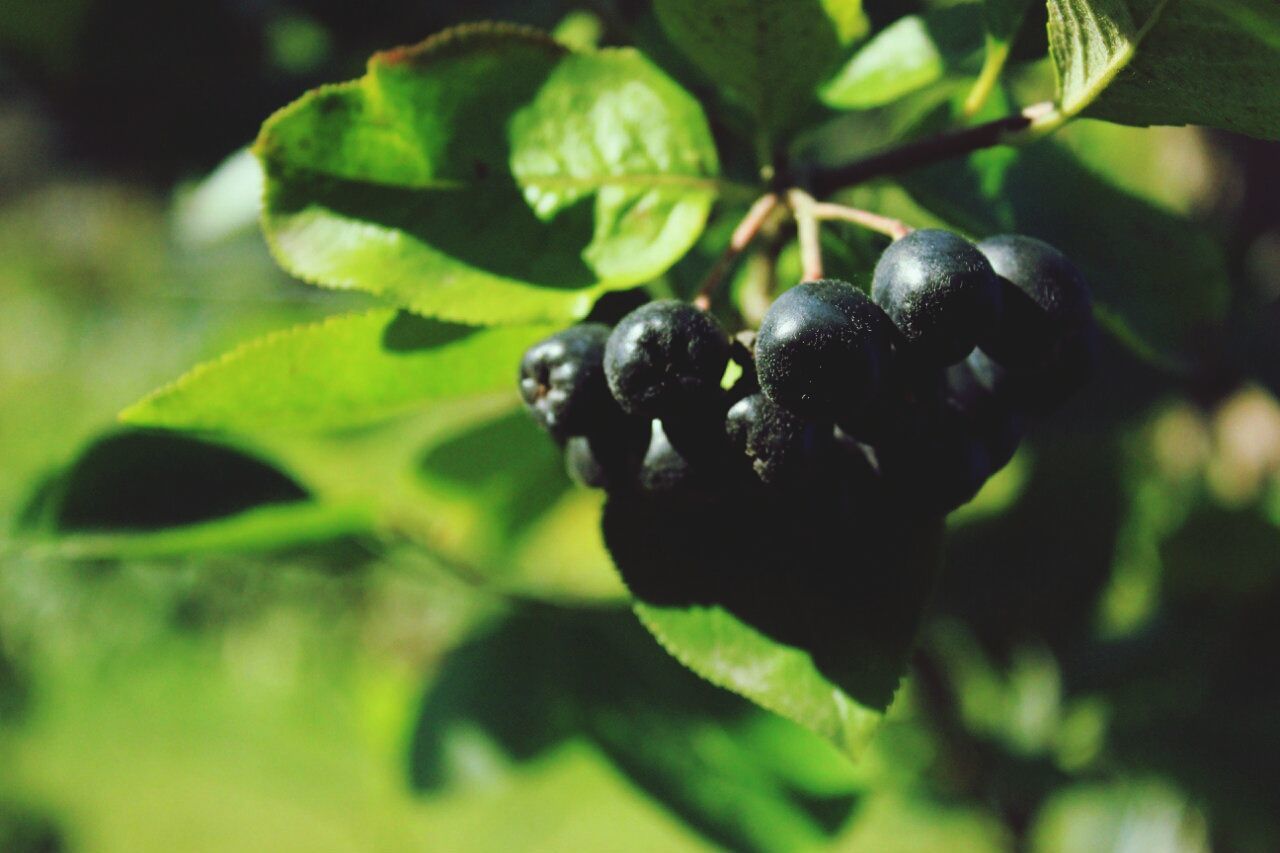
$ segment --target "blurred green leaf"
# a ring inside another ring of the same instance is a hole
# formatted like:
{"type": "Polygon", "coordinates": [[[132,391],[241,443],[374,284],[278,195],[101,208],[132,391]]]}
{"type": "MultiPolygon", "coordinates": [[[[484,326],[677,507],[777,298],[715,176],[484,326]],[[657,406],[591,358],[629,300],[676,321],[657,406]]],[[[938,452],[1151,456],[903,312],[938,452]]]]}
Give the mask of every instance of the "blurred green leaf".
{"type": "Polygon", "coordinates": [[[716,152],[701,108],[689,95],[637,52],[618,49],[576,55],[536,31],[500,25],[478,25],[449,30],[415,47],[378,53],[358,81],[316,89],[267,121],[255,148],[268,175],[264,228],[278,260],[289,272],[321,285],[370,291],[420,313],[460,322],[503,323],[571,319],[585,314],[597,294],[653,279],[683,255],[700,234],[718,189],[716,152]]]}
{"type": "Polygon", "coordinates": [[[821,88],[820,94],[824,104],[837,109],[867,109],[884,105],[939,81],[976,55],[982,46],[982,22],[976,7],[970,4],[936,10],[926,15],[907,15],[892,23],[859,49],[840,71],[821,88]]]}
{"type": "Polygon", "coordinates": [[[668,37],[712,80],[727,89],[760,121],[765,130],[777,136],[790,129],[812,101],[816,86],[834,70],[847,46],[866,32],[867,23],[857,0],[655,0],[655,12],[668,37]]]}
{"type": "MultiPolygon", "coordinates": [[[[415,786],[430,791],[475,781],[485,739],[503,760],[529,762],[569,741],[585,740],[597,746],[636,785],[695,828],[730,849],[787,850],[816,845],[841,825],[854,803],[848,785],[830,784],[818,795],[758,759],[755,741],[775,738],[774,729],[757,725],[750,707],[693,676],[661,652],[626,612],[556,611],[524,607],[492,631],[456,650],[425,697],[410,749],[409,769],[415,786]]],[[[830,750],[822,763],[841,760],[830,750]]]]}
{"type": "Polygon", "coordinates": [[[509,591],[562,599],[617,599],[624,593],[600,541],[598,526],[600,503],[598,495],[574,486],[567,477],[561,451],[524,411],[518,411],[470,425],[430,442],[417,461],[412,490],[404,498],[415,505],[391,510],[399,516],[420,521],[400,525],[405,531],[431,542],[448,556],[482,572],[487,581],[509,591]]]}
{"type": "Polygon", "coordinates": [[[405,413],[427,403],[515,388],[518,360],[527,346],[555,330],[555,326],[529,325],[488,328],[459,325],[386,309],[361,314],[341,315],[316,324],[281,331],[249,343],[216,360],[200,366],[126,410],[120,417],[127,423],[190,429],[245,430],[329,430],[363,424],[405,413]]]}
{"type": "Polygon", "coordinates": [[[1280,101],[1273,96],[1280,87],[1280,18],[1268,0],[1049,0],[1050,53],[1057,69],[1062,113],[1068,117],[1082,114],[1126,124],[1204,124],[1265,138],[1280,138],[1280,101]]]}

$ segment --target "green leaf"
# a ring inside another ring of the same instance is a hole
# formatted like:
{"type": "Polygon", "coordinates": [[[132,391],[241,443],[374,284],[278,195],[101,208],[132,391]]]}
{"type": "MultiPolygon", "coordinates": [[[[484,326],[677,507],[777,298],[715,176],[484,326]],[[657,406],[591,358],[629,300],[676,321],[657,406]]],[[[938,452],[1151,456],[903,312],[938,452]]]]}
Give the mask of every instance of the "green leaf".
{"type": "Polygon", "coordinates": [[[268,335],[201,366],[125,411],[120,417],[128,423],[189,429],[250,430],[328,430],[363,424],[408,412],[426,403],[514,389],[518,359],[530,344],[556,330],[554,326],[526,325],[485,328],[444,322],[389,310],[377,310],[366,313],[339,316],[268,335]]]}
{"type": "Polygon", "coordinates": [[[1057,70],[1062,119],[1082,114],[1126,124],[1204,124],[1265,138],[1280,138],[1280,101],[1274,94],[1280,87],[1280,17],[1269,0],[1049,0],[1050,52],[1057,70]]]}
{"type": "Polygon", "coordinates": [[[622,49],[576,54],[535,31],[495,25],[477,25],[451,30],[417,46],[376,54],[360,80],[314,90],[267,121],[255,148],[268,176],[263,227],[278,260],[290,272],[316,284],[369,291],[423,314],[473,324],[573,319],[584,315],[601,291],[635,285],[659,275],[684,254],[699,235],[718,189],[716,151],[699,104],[640,54],[622,49]]]}
{"type": "Polygon", "coordinates": [[[823,102],[834,109],[867,109],[888,104],[906,95],[937,82],[975,56],[983,43],[981,19],[975,7],[967,5],[937,10],[925,16],[907,15],[895,21],[858,50],[848,62],[820,91],[823,102]]]}
{"type": "Polygon", "coordinates": [[[821,500],[766,501],[757,496],[715,505],[689,505],[614,494],[606,505],[603,519],[604,539],[622,576],[636,600],[636,614],[669,653],[699,675],[817,733],[848,755],[856,755],[888,708],[901,679],[938,572],[941,525],[937,519],[904,520],[888,506],[861,506],[855,515],[821,500]],[[851,542],[857,542],[857,556],[843,561],[851,542]]]}
{"type": "Polygon", "coordinates": [[[816,86],[834,70],[847,46],[865,33],[867,24],[857,0],[667,0],[656,0],[654,8],[661,25],[671,39],[705,74],[739,100],[769,132],[777,136],[790,129],[812,101],[816,86]]]}
{"type": "Polygon", "coordinates": [[[371,535],[376,532],[375,520],[368,507],[356,504],[334,505],[312,501],[303,501],[291,504],[247,509],[229,517],[142,532],[82,533],[61,536],[26,549],[30,554],[58,559],[96,560],[101,559],[134,560],[161,559],[194,555],[286,551],[306,546],[371,535]]]}
{"type": "Polygon", "coordinates": [[[772,640],[720,608],[667,608],[638,604],[635,612],[659,643],[683,664],[712,683],[744,696],[762,707],[811,730],[851,757],[860,753],[883,717],[882,711],[858,703],[819,672],[806,652],[772,640]]]}
{"type": "Polygon", "coordinates": [[[997,148],[978,152],[965,159],[904,173],[899,180],[916,201],[952,225],[979,237],[1008,232],[1024,233],[1046,240],[1068,254],[1085,272],[1100,312],[1111,326],[1118,323],[1145,353],[1170,355],[1187,350],[1201,330],[1220,321],[1226,311],[1229,277],[1223,250],[1196,222],[1170,212],[1111,183],[1081,165],[1069,151],[1052,140],[1021,149],[997,148]]]}
{"type": "Polygon", "coordinates": [[[600,503],[598,495],[573,486],[566,474],[562,453],[522,410],[466,426],[432,441],[417,461],[409,511],[414,522],[402,514],[401,528],[442,552],[445,556],[482,571],[487,581],[504,590],[542,597],[565,599],[618,600],[625,594],[600,540],[598,524],[600,503]]]}

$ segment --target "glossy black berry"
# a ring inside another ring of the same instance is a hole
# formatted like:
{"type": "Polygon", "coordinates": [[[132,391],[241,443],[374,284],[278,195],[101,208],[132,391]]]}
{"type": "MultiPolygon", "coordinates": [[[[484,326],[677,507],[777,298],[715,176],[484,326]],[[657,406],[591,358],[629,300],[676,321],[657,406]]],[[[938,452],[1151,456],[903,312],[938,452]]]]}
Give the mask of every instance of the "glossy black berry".
{"type": "Polygon", "coordinates": [[[872,293],[874,300],[890,317],[907,342],[911,356],[925,366],[943,367],[961,360],[996,328],[1001,314],[1001,290],[990,263],[973,244],[956,234],[938,229],[919,229],[894,242],[881,256],[873,276],[872,293]]]}
{"type": "Polygon", "coordinates": [[[586,323],[568,328],[530,347],[523,356],[520,367],[520,392],[522,400],[538,424],[558,438],[584,434],[616,407],[609,395],[603,368],[605,345],[611,330],[602,324],[586,323]]]}
{"type": "Polygon", "coordinates": [[[1052,358],[1055,350],[1067,339],[1084,334],[1090,334],[1094,324],[1089,290],[1080,271],[1066,256],[1048,244],[1034,238],[1020,235],[1000,235],[982,241],[976,246],[988,259],[1000,282],[1003,292],[1004,314],[994,333],[981,343],[982,349],[998,362],[1013,367],[1042,362],[1052,358]]]}
{"type": "Polygon", "coordinates": [[[801,418],[772,401],[762,393],[755,393],[741,399],[730,408],[725,419],[725,430],[733,448],[749,462],[756,476],[765,484],[778,486],[801,485],[819,473],[833,443],[831,424],[818,424],[801,418]]]}
{"type": "Polygon", "coordinates": [[[604,353],[604,369],[609,388],[620,406],[629,413],[645,417],[662,417],[704,402],[718,391],[729,357],[729,341],[724,331],[708,314],[682,302],[671,300],[660,300],[643,305],[625,316],[609,336],[604,353]]]}
{"type": "Polygon", "coordinates": [[[755,361],[760,387],[773,402],[803,417],[831,419],[862,406],[875,397],[891,358],[894,335],[891,323],[866,295],[848,282],[827,279],[803,283],[783,293],[766,312],[755,343],[755,361]]]}

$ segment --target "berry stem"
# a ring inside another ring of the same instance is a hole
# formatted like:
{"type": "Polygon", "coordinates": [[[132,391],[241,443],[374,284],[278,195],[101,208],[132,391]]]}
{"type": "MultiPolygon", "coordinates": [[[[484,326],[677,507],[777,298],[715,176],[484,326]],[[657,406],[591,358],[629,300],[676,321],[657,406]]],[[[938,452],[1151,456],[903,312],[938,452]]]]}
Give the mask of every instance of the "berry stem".
{"type": "Polygon", "coordinates": [[[709,310],[712,296],[734,261],[753,241],[770,215],[776,208],[779,202],[778,196],[772,192],[757,198],[734,231],[727,247],[708,272],[693,301],[694,306],[704,311],[709,310]]]}
{"type": "Polygon", "coordinates": [[[913,229],[902,221],[857,208],[829,202],[813,202],[812,210],[819,221],[830,220],[847,221],[898,240],[910,233],[913,229]]]}
{"type": "Polygon", "coordinates": [[[805,191],[794,188],[788,191],[788,202],[795,217],[802,264],[802,280],[811,281],[823,278],[823,261],[820,240],[819,219],[814,198],[805,191]]]}
{"type": "Polygon", "coordinates": [[[1025,108],[1017,113],[989,122],[904,144],[840,166],[816,169],[808,175],[808,184],[814,195],[825,196],[837,190],[859,184],[876,177],[903,172],[999,145],[1012,144],[1041,137],[1042,132],[1027,134],[1033,125],[1057,110],[1052,102],[1043,102],[1025,108]]]}

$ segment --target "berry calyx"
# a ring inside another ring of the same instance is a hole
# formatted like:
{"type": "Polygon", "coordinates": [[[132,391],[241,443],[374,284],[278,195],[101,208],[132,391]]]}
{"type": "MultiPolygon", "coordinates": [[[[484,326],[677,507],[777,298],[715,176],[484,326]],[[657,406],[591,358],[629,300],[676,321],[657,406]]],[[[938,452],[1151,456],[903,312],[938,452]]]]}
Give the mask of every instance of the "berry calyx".
{"type": "Polygon", "coordinates": [[[890,317],[906,341],[909,354],[923,366],[944,367],[962,360],[982,340],[986,339],[999,324],[1001,309],[1001,290],[990,263],[973,244],[956,234],[940,229],[919,229],[898,240],[886,249],[875,268],[872,286],[872,298],[890,317]]]}

